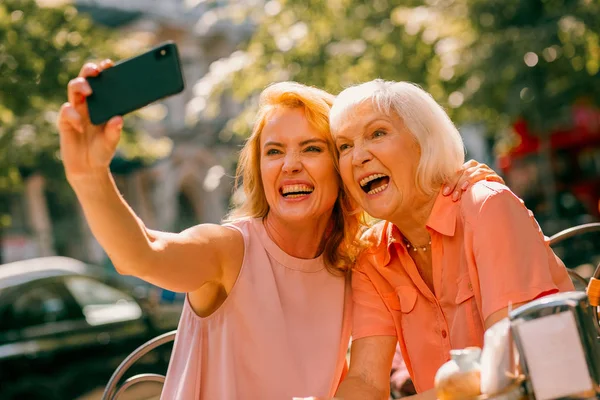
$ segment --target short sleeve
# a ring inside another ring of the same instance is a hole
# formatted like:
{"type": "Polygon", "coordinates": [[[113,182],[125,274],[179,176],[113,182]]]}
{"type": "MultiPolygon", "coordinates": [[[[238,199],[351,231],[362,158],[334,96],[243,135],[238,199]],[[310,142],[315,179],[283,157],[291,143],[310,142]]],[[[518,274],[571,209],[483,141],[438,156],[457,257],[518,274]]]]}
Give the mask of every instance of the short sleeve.
{"type": "Polygon", "coordinates": [[[566,273],[566,269],[547,244],[536,220],[520,199],[509,190],[492,191],[481,205],[472,228],[473,251],[480,285],[483,319],[487,319],[491,314],[508,306],[509,302],[513,304],[530,301],[542,295],[559,292],[553,275],[566,273]]]}
{"type": "Polygon", "coordinates": [[[394,320],[392,315],[386,306],[368,275],[358,267],[353,272],[352,278],[353,312],[353,340],[371,336],[396,336],[396,332],[394,320]]]}

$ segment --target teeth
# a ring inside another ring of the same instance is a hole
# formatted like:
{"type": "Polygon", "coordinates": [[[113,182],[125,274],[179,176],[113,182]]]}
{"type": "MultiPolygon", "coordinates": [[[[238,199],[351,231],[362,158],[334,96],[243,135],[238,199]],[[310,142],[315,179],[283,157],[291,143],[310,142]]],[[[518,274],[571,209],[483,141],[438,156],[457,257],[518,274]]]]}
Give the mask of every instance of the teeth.
{"type": "Polygon", "coordinates": [[[371,195],[374,194],[381,192],[387,188],[388,186],[388,184],[385,184],[381,186],[371,190],[367,193],[371,195]]]}
{"type": "Polygon", "coordinates": [[[379,178],[383,178],[387,176],[388,175],[380,174],[373,174],[369,176],[362,179],[359,183],[361,187],[363,187],[372,181],[379,178]]]}
{"type": "Polygon", "coordinates": [[[298,185],[287,185],[282,187],[282,192],[283,194],[295,192],[311,192],[315,189],[307,185],[301,184],[298,185]]]}

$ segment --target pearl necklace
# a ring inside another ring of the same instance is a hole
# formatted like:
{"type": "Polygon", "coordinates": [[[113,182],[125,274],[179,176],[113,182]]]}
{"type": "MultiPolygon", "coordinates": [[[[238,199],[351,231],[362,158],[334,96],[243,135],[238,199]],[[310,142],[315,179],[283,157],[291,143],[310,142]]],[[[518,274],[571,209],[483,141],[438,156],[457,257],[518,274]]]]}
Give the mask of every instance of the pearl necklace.
{"type": "Polygon", "coordinates": [[[414,252],[419,251],[417,250],[427,251],[427,246],[428,248],[431,244],[431,240],[429,241],[427,245],[421,246],[415,246],[410,243],[406,238],[403,238],[403,240],[408,250],[410,251],[411,246],[412,247],[414,252]]]}

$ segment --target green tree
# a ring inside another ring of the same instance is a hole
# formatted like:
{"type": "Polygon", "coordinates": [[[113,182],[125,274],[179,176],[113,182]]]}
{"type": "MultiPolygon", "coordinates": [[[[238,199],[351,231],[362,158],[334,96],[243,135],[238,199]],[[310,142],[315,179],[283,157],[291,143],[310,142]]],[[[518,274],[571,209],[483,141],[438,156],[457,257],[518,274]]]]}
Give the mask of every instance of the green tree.
{"type": "Polygon", "coordinates": [[[284,80],[293,80],[323,88],[333,93],[337,93],[349,85],[376,78],[411,81],[426,87],[441,103],[446,103],[443,90],[431,74],[439,69],[439,56],[435,46],[444,36],[456,31],[458,21],[452,12],[442,15],[446,8],[418,7],[423,1],[389,0],[375,0],[366,2],[359,0],[282,0],[268,2],[255,32],[244,46],[249,62],[229,79],[214,93],[220,94],[227,90],[247,106],[242,114],[224,129],[247,135],[255,108],[255,95],[271,83],[284,80]]]}
{"type": "Polygon", "coordinates": [[[510,125],[520,119],[524,120],[531,132],[540,138],[539,163],[541,186],[550,208],[547,217],[553,219],[557,217],[555,180],[552,172],[550,138],[551,132],[572,127],[573,105],[584,103],[593,107],[600,107],[600,3],[596,0],[466,0],[470,33],[464,36],[454,76],[444,84],[445,90],[460,99],[459,120],[478,121],[483,120],[497,138],[498,146],[506,151],[512,144],[510,125]]]}
{"type": "Polygon", "coordinates": [[[23,179],[33,172],[40,172],[46,177],[47,189],[60,205],[72,204],[73,196],[66,184],[59,156],[55,119],[60,106],[66,99],[66,87],[69,80],[76,76],[81,66],[86,60],[93,59],[98,55],[113,56],[114,39],[108,32],[93,25],[89,18],[79,15],[74,7],[40,8],[34,0],[3,0],[0,4],[0,232],[11,227],[12,221],[8,210],[11,196],[22,191],[23,179]]]}
{"type": "Polygon", "coordinates": [[[476,39],[467,48],[460,67],[463,73],[458,74],[458,81],[476,75],[481,78],[479,87],[464,104],[476,112],[483,107],[492,109],[509,121],[524,117],[533,130],[543,134],[570,123],[572,105],[584,100],[600,106],[600,81],[598,73],[600,69],[600,2],[592,0],[512,0],[506,1],[469,0],[469,17],[476,39]]]}
{"type": "MultiPolygon", "coordinates": [[[[246,105],[242,114],[224,129],[246,135],[255,112],[256,94],[270,83],[283,80],[295,80],[320,87],[335,93],[351,84],[376,78],[411,81],[420,84],[442,104],[456,123],[483,123],[489,135],[501,143],[510,143],[510,127],[518,119],[524,119],[532,130],[543,138],[545,171],[550,171],[548,137],[550,132],[570,125],[573,105],[581,101],[600,106],[600,80],[598,74],[600,63],[600,3],[596,0],[377,0],[366,2],[359,0],[283,0],[268,2],[257,30],[244,48],[248,57],[248,63],[234,74],[216,93],[228,90],[246,105]]],[[[551,174],[545,174],[549,180],[543,185],[549,198],[554,198],[551,174]]]]}
{"type": "Polygon", "coordinates": [[[520,118],[525,119],[533,131],[545,135],[560,127],[569,126],[573,105],[582,101],[600,106],[600,2],[593,0],[466,0],[470,33],[463,42],[454,78],[448,81],[446,89],[451,91],[459,90],[464,99],[462,119],[475,120],[484,118],[490,126],[502,127],[520,118]]]}
{"type": "MultiPolygon", "coordinates": [[[[10,197],[22,191],[24,178],[33,173],[41,173],[46,179],[46,190],[52,206],[51,214],[60,210],[63,215],[72,213],[75,198],[66,181],[60,160],[58,135],[55,125],[57,114],[61,104],[66,101],[66,90],[69,79],[75,78],[84,62],[111,58],[116,60],[133,55],[120,50],[118,34],[96,24],[86,15],[80,14],[74,6],[48,7],[39,7],[35,0],[1,0],[0,5],[0,232],[11,227],[11,217],[8,211],[10,197]]],[[[157,155],[164,155],[167,144],[162,141],[152,141],[135,129],[137,117],[125,119],[125,133],[120,144],[120,155],[111,167],[121,171],[151,160],[157,155]]]]}
{"type": "Polygon", "coordinates": [[[69,80],[76,76],[85,61],[100,57],[115,56],[114,48],[115,38],[106,31],[94,25],[89,18],[79,15],[74,7],[40,8],[34,0],[4,0],[0,5],[0,194],[19,190],[23,175],[33,171],[41,171],[51,179],[61,175],[58,150],[58,139],[54,125],[57,111],[66,98],[66,86],[69,80]]]}

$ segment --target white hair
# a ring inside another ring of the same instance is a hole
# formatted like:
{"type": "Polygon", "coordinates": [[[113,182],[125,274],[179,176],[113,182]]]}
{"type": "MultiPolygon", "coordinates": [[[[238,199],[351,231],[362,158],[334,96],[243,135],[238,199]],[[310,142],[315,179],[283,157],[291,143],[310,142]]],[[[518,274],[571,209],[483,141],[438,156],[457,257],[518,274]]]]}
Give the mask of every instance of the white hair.
{"type": "Polygon", "coordinates": [[[441,184],[450,180],[463,165],[465,156],[464,145],[460,134],[442,107],[435,101],[431,95],[416,85],[408,82],[385,81],[380,78],[372,81],[347,88],[338,95],[330,111],[330,125],[333,136],[337,132],[343,122],[352,118],[352,113],[356,107],[370,100],[377,111],[381,112],[389,116],[393,110],[401,119],[417,141],[421,150],[421,155],[415,178],[415,184],[425,193],[431,194],[438,190],[441,184]]]}

